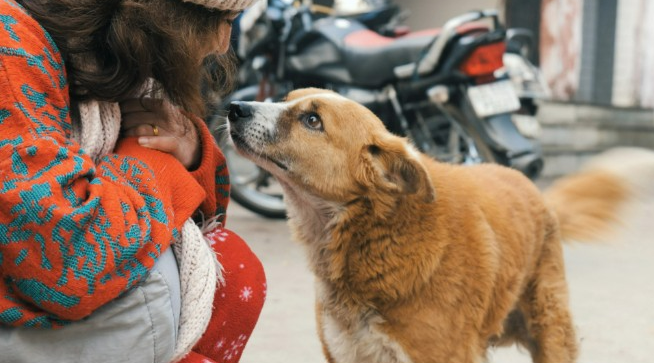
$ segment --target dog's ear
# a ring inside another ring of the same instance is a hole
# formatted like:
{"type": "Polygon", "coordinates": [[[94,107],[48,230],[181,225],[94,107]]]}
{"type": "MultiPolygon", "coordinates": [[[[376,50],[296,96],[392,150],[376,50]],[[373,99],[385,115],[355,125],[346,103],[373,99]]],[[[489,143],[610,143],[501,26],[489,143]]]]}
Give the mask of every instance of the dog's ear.
{"type": "Polygon", "coordinates": [[[419,160],[417,153],[403,142],[390,140],[372,143],[365,146],[361,153],[363,166],[360,170],[359,180],[366,184],[374,186],[388,192],[402,194],[418,194],[426,202],[432,202],[435,197],[435,191],[430,178],[425,168],[419,160]]]}

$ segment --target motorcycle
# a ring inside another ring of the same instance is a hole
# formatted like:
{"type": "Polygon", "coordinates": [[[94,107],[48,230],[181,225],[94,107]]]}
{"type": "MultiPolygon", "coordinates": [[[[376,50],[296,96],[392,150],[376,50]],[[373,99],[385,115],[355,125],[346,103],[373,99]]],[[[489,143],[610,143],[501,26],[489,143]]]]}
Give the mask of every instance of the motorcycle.
{"type": "MultiPolygon", "coordinates": [[[[499,21],[497,12],[493,10],[471,12],[449,20],[442,29],[410,33],[403,36],[387,37],[371,30],[353,17],[315,17],[308,7],[277,0],[271,0],[245,36],[249,37],[240,79],[242,86],[223,102],[225,106],[234,100],[279,101],[294,88],[315,87],[331,89],[368,107],[382,120],[390,131],[409,138],[422,151],[444,162],[471,164],[493,162],[515,168],[533,179],[540,173],[543,163],[540,147],[533,135],[521,133],[511,116],[522,107],[516,90],[502,64],[506,46],[506,32],[499,21]]],[[[216,136],[225,153],[232,177],[232,198],[241,205],[266,217],[284,218],[286,211],[280,189],[271,175],[238,155],[223,134],[225,127],[218,126],[216,136]]],[[[214,117],[214,123],[225,122],[223,117],[214,117]]]]}

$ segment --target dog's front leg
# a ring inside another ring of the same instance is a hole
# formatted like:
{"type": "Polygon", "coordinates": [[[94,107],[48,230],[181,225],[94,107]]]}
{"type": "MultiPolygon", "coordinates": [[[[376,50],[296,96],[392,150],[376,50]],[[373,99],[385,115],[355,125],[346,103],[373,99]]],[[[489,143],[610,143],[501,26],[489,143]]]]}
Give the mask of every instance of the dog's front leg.
{"type": "Polygon", "coordinates": [[[316,311],[316,316],[317,328],[320,342],[321,342],[323,353],[328,363],[336,363],[333,357],[329,351],[325,338],[323,322],[323,305],[318,301],[316,301],[315,309],[316,311]]]}

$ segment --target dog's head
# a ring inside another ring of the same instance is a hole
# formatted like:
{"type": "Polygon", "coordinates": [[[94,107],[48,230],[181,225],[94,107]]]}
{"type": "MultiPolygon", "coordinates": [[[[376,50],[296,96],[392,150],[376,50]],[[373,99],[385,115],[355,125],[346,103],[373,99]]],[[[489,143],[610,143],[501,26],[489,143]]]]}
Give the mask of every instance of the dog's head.
{"type": "Polygon", "coordinates": [[[390,134],[379,119],[365,107],[333,92],[319,89],[302,89],[291,92],[285,101],[279,103],[235,102],[230,105],[230,134],[238,151],[243,155],[275,175],[285,188],[291,188],[296,192],[309,193],[329,202],[346,203],[360,197],[381,194],[403,196],[416,195],[429,202],[434,196],[433,186],[417,152],[406,140],[390,134]]]}

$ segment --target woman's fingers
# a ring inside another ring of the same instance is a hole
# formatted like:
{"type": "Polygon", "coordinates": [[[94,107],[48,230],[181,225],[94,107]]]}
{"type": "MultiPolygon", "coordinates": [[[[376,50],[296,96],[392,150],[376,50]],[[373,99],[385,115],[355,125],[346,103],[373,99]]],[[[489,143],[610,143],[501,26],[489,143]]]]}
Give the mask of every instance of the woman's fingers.
{"type": "Polygon", "coordinates": [[[193,168],[199,162],[200,154],[200,149],[196,147],[195,143],[173,136],[141,136],[138,140],[139,144],[145,147],[171,154],[177,159],[188,169],[193,168]]]}
{"type": "Polygon", "coordinates": [[[131,135],[124,132],[143,124],[155,125],[163,135],[170,135],[181,136],[184,132],[188,120],[173,106],[168,102],[156,99],[145,98],[141,99],[130,99],[120,103],[122,118],[121,126],[124,135],[131,135]]]}
{"type": "Polygon", "coordinates": [[[123,132],[123,136],[128,137],[151,136],[163,136],[162,128],[155,124],[140,124],[130,128],[125,128],[123,132]]]}
{"type": "Polygon", "coordinates": [[[143,146],[154,149],[164,152],[168,153],[175,154],[179,146],[179,141],[176,137],[172,136],[159,136],[155,137],[151,136],[143,136],[138,138],[138,142],[143,146]]]}
{"type": "Polygon", "coordinates": [[[171,154],[181,162],[187,169],[195,166],[200,162],[201,156],[200,138],[196,127],[192,121],[170,103],[162,100],[146,98],[126,100],[120,103],[122,118],[121,124],[122,136],[127,137],[139,137],[139,143],[143,146],[171,154]]]}
{"type": "Polygon", "coordinates": [[[145,112],[138,112],[126,114],[122,115],[121,128],[124,130],[128,130],[137,127],[141,125],[156,125],[160,128],[168,123],[160,116],[151,112],[143,111],[145,112]]]}

